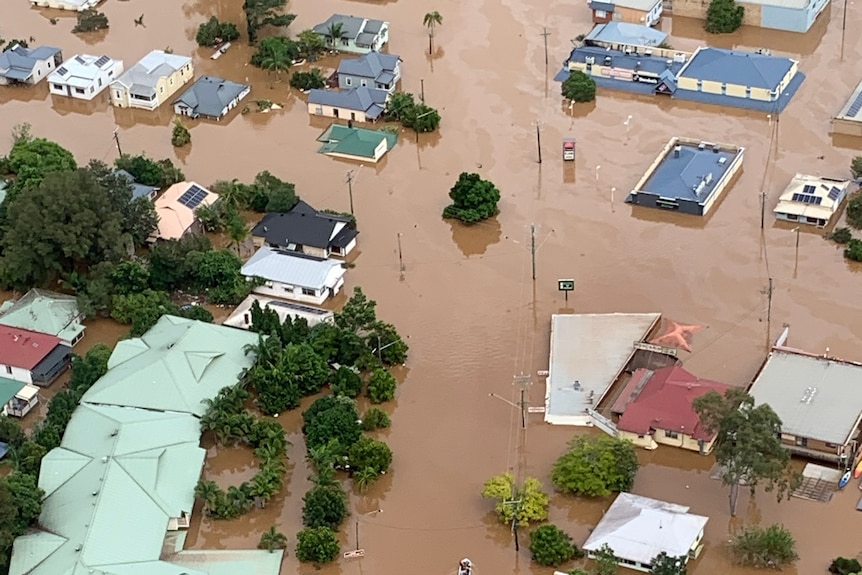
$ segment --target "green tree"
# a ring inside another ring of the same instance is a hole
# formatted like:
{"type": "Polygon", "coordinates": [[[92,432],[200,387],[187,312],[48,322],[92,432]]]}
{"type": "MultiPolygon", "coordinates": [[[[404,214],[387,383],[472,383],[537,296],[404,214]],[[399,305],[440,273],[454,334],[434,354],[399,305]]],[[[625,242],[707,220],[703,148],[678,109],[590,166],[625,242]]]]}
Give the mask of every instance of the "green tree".
{"type": "Polygon", "coordinates": [[[615,492],[627,491],[632,487],[639,465],[633,444],[623,439],[604,435],[596,436],[579,435],[572,439],[567,450],[555,463],[551,472],[551,478],[556,488],[564,492],[593,497],[603,497],[615,492]]]}
{"type": "Polygon", "coordinates": [[[251,231],[241,216],[235,215],[228,221],[227,232],[231,242],[231,246],[236,249],[237,254],[239,254],[242,246],[246,239],[250,237],[251,231]]]}
{"type": "Polygon", "coordinates": [[[322,36],[310,29],[306,29],[299,33],[297,37],[297,42],[299,46],[301,56],[311,61],[316,61],[318,56],[326,49],[326,42],[322,36]]]}
{"type": "Polygon", "coordinates": [[[796,550],[796,543],[791,533],[781,525],[773,524],[767,527],[749,526],[744,528],[733,536],[731,540],[731,553],[736,562],[745,566],[778,568],[795,562],[798,557],[796,550]]]}
{"type": "Polygon", "coordinates": [[[382,368],[377,368],[371,374],[368,381],[366,394],[373,404],[378,404],[393,400],[394,399],[397,383],[393,375],[382,368]]]}
{"type": "Polygon", "coordinates": [[[285,535],[277,531],[276,527],[273,524],[270,529],[262,533],[258,547],[258,549],[265,549],[271,553],[277,549],[284,549],[287,543],[287,539],[285,535]]]}
{"type": "Polygon", "coordinates": [[[162,315],[177,315],[179,311],[177,307],[171,300],[168,293],[149,290],[139,293],[114,296],[111,317],[119,323],[131,324],[131,337],[137,337],[142,335],[157,323],[162,315]]]}
{"type": "Polygon", "coordinates": [[[384,474],[389,468],[392,462],[392,452],[388,445],[382,441],[375,440],[363,434],[348,450],[348,461],[351,468],[355,470],[366,469],[373,469],[379,474],[384,474]]]}
{"type": "Polygon", "coordinates": [[[346,31],[343,30],[343,23],[339,22],[332,22],[327,29],[325,33],[326,43],[333,48],[337,49],[339,43],[346,35],[346,31]]]}
{"type": "Polygon", "coordinates": [[[381,409],[373,406],[372,408],[368,409],[363,417],[361,426],[364,431],[374,431],[380,429],[385,429],[391,427],[391,421],[389,415],[381,409]]]}
{"type": "Polygon", "coordinates": [[[573,544],[572,537],[555,525],[549,524],[539,527],[530,533],[530,550],[533,560],[541,565],[556,567],[575,557],[577,549],[573,544]]]}
{"type": "Polygon", "coordinates": [[[336,325],[344,329],[357,333],[369,330],[376,320],[376,301],[368,298],[364,293],[360,286],[355,286],[352,295],[340,312],[335,314],[335,321],[336,325]]]}
{"type": "Polygon", "coordinates": [[[287,4],[287,0],[245,0],[243,4],[243,10],[246,16],[248,36],[250,44],[256,44],[258,36],[258,31],[265,26],[282,27],[286,27],[290,25],[295,18],[295,14],[281,13],[287,4]]]}
{"type": "MultiPolygon", "coordinates": [[[[40,470],[41,461],[47,452],[47,448],[36,442],[29,440],[25,440],[19,447],[11,451],[11,458],[15,466],[15,470],[23,474],[38,477],[40,470]]],[[[65,424],[71,416],[74,406],[72,408],[64,411],[63,415],[68,414],[63,425],[63,430],[65,430],[65,424]]],[[[69,397],[69,394],[62,394],[54,397],[69,397]]],[[[57,414],[61,413],[58,410],[57,414]]]]}
{"type": "Polygon", "coordinates": [[[38,188],[45,176],[53,172],[77,170],[77,166],[73,154],[56,143],[42,138],[34,138],[30,136],[28,130],[24,130],[14,143],[8,155],[8,171],[15,176],[11,181],[7,190],[7,195],[4,205],[8,206],[22,190],[29,190],[38,188]]]}
{"type": "Polygon", "coordinates": [[[18,510],[11,492],[5,481],[0,481],[0,566],[7,570],[13,542],[15,538],[23,533],[16,532],[15,527],[17,523],[17,518],[18,510]]]}
{"type": "Polygon", "coordinates": [[[408,109],[402,114],[402,122],[403,126],[416,132],[420,132],[425,133],[437,130],[441,121],[441,116],[437,110],[423,103],[419,103],[408,109]]]}
{"type": "Polygon", "coordinates": [[[77,13],[77,22],[71,31],[74,33],[83,33],[97,31],[109,28],[109,21],[105,14],[94,9],[86,9],[77,13]]]}
{"type": "Polygon", "coordinates": [[[323,486],[317,485],[307,492],[303,498],[302,520],[303,526],[311,528],[324,527],[337,530],[348,514],[347,499],[346,495],[338,485],[323,486]]]}
{"type": "Polygon", "coordinates": [[[104,344],[98,343],[88,350],[83,358],[77,355],[72,355],[71,368],[71,377],[68,386],[68,388],[83,395],[93,384],[107,372],[109,359],[112,352],[111,348],[104,344]]]}
{"type": "Polygon", "coordinates": [[[199,46],[214,46],[223,42],[230,42],[239,38],[239,32],[236,24],[229,22],[220,22],[216,16],[212,16],[208,21],[199,26],[196,36],[196,41],[199,46]]]}
{"type": "Polygon", "coordinates": [[[704,28],[709,33],[717,34],[732,33],[742,26],[745,12],[745,8],[739,5],[733,0],[711,0],[707,10],[704,28]]]}
{"type": "Polygon", "coordinates": [[[318,564],[325,564],[334,560],[340,554],[340,546],[336,534],[331,530],[325,527],[319,527],[317,528],[307,528],[297,533],[296,556],[299,561],[304,562],[312,562],[318,564]]]}
{"type": "Polygon", "coordinates": [[[191,136],[190,132],[182,123],[179,119],[175,119],[173,125],[171,137],[171,142],[174,147],[183,147],[191,143],[191,136]]]}
{"type": "Polygon", "coordinates": [[[352,398],[357,397],[361,392],[363,385],[362,377],[352,369],[342,365],[333,374],[331,388],[335,395],[343,395],[352,398]]]}
{"type": "Polygon", "coordinates": [[[300,71],[294,72],[291,76],[289,83],[292,88],[305,91],[313,89],[321,89],[325,87],[326,79],[317,67],[309,71],[300,71]]]}
{"type": "Polygon", "coordinates": [[[433,39],[436,26],[443,24],[443,17],[437,10],[426,13],[423,18],[423,25],[428,28],[429,40],[429,55],[433,53],[433,39]]]}
{"type": "Polygon", "coordinates": [[[261,42],[258,49],[259,58],[252,57],[252,63],[256,66],[267,71],[268,73],[275,72],[277,80],[280,76],[280,73],[289,70],[293,59],[291,52],[297,50],[293,44],[288,40],[281,37],[274,37],[265,39],[261,42]],[[292,51],[290,47],[294,48],[292,51]]]}
{"type": "Polygon", "coordinates": [[[137,260],[126,260],[119,263],[111,269],[110,278],[115,293],[122,295],[126,295],[132,293],[139,293],[145,290],[149,284],[149,269],[137,260]]]}
{"type": "Polygon", "coordinates": [[[828,572],[837,575],[855,575],[862,572],[862,565],[858,559],[853,558],[838,557],[831,562],[828,572]]]}
{"type": "Polygon", "coordinates": [[[850,168],[854,179],[862,178],[862,156],[857,156],[852,159],[850,168]]]}
{"type": "Polygon", "coordinates": [[[473,224],[487,219],[496,215],[499,211],[497,205],[501,197],[500,192],[492,182],[482,179],[479,174],[462,172],[449,194],[453,202],[443,210],[443,217],[457,219],[467,224],[473,224]]]}
{"type": "Polygon", "coordinates": [[[613,549],[605,542],[599,550],[595,552],[594,557],[595,564],[594,575],[616,575],[618,571],[618,563],[619,559],[615,556],[613,549]]]}
{"type": "Polygon", "coordinates": [[[173,291],[190,287],[194,280],[193,270],[189,270],[189,263],[195,260],[188,255],[194,252],[206,252],[212,250],[212,246],[208,238],[201,234],[187,234],[176,240],[160,241],[150,248],[150,283],[152,288],[158,290],[173,291]]]}
{"type": "Polygon", "coordinates": [[[729,500],[730,514],[735,517],[740,483],[745,482],[753,495],[758,485],[765,483],[766,492],[776,491],[778,501],[787,496],[801,483],[801,475],[792,469],[789,452],[781,445],[781,420],[767,403],[755,407],[753,397],[741,389],[731,388],[723,396],[713,391],[696,399],[692,404],[705,430],[716,434],[714,451],[717,463],[720,467],[722,483],[730,487],[729,500]]]}
{"type": "Polygon", "coordinates": [[[496,511],[501,522],[507,524],[515,524],[521,527],[526,527],[532,522],[544,521],[548,516],[549,497],[543,490],[541,482],[537,479],[529,477],[525,480],[522,487],[517,486],[512,473],[506,473],[491,478],[485,482],[482,492],[483,497],[497,500],[496,511]]]}
{"type": "Polygon", "coordinates": [[[650,575],[686,575],[687,571],[686,567],[687,557],[683,556],[677,557],[668,555],[666,552],[662,552],[653,559],[651,564],[650,575]]]}
{"type": "Polygon", "coordinates": [[[858,192],[852,196],[849,201],[846,210],[846,219],[849,226],[855,229],[862,229],[862,193],[858,192]]]}
{"type": "Polygon", "coordinates": [[[376,469],[368,467],[360,469],[354,472],[352,476],[353,483],[354,485],[360,493],[365,493],[371,485],[379,478],[379,474],[376,469]]]}
{"type": "Polygon", "coordinates": [[[171,185],[185,180],[185,175],[170,159],[154,160],[144,155],[132,155],[124,154],[114,161],[116,168],[124,170],[130,174],[137,183],[158,188],[166,188],[171,185]]]}
{"type": "Polygon", "coordinates": [[[37,520],[41,512],[42,500],[45,494],[43,490],[38,487],[36,476],[17,471],[13,471],[3,480],[11,493],[15,504],[17,508],[17,512],[14,524],[14,531],[19,534],[23,534],[30,525],[37,520]]]}
{"type": "Polygon", "coordinates": [[[844,245],[849,243],[853,239],[851,230],[847,227],[838,227],[833,230],[829,235],[829,239],[831,239],[838,244],[844,245]]]}
{"type": "Polygon", "coordinates": [[[132,186],[126,177],[119,175],[108,165],[98,160],[91,160],[87,165],[86,169],[106,192],[111,203],[112,210],[120,214],[120,225],[122,234],[132,242],[131,246],[126,243],[126,250],[131,253],[133,247],[141,247],[158,226],[158,218],[152,201],[145,197],[134,199],[132,195],[132,186]]]}
{"type": "Polygon", "coordinates": [[[375,321],[371,326],[370,330],[365,338],[367,346],[375,356],[384,365],[390,366],[404,364],[407,358],[407,354],[409,350],[408,346],[397,332],[393,325],[380,321],[375,321]]]}
{"type": "Polygon", "coordinates": [[[252,286],[241,273],[242,262],[236,254],[228,250],[210,250],[203,252],[190,252],[186,257],[186,265],[189,271],[192,286],[196,289],[206,293],[209,301],[218,304],[238,305],[248,294],[252,286]]]}
{"type": "Polygon", "coordinates": [[[391,95],[385,106],[384,116],[386,120],[402,122],[416,107],[416,103],[413,94],[402,92],[396,92],[391,95]]]}
{"type": "Polygon", "coordinates": [[[341,449],[346,450],[358,440],[361,435],[360,421],[355,401],[345,397],[325,396],[316,400],[303,414],[303,425],[302,430],[306,439],[306,445],[309,450],[328,443],[332,440],[336,440],[341,449]]]}
{"type": "MultiPolygon", "coordinates": [[[[28,48],[29,46],[28,41],[21,39],[13,39],[8,41],[1,51],[5,52],[11,50],[17,46],[20,46],[24,48],[28,48]]],[[[0,46],[3,46],[4,42],[0,37],[0,46]]]]}
{"type": "Polygon", "coordinates": [[[569,76],[562,82],[561,91],[563,97],[574,102],[590,102],[595,100],[596,88],[596,83],[591,77],[582,71],[575,70],[570,72],[569,76]]]}
{"type": "Polygon", "coordinates": [[[0,417],[0,442],[6,443],[12,450],[20,446],[25,441],[25,434],[18,421],[10,417],[0,417]]]}
{"type": "Polygon", "coordinates": [[[259,173],[256,177],[252,185],[254,193],[261,193],[257,190],[262,190],[268,198],[263,211],[270,212],[288,212],[296,205],[299,199],[295,192],[295,188],[294,184],[281,180],[267,171],[259,173]]]}

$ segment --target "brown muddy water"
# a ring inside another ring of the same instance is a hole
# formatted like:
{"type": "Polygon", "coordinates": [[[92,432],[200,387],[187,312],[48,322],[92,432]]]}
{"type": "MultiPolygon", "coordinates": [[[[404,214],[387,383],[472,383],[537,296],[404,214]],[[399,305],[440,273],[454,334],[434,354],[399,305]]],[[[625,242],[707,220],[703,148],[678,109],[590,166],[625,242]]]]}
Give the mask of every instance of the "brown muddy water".
{"type": "MultiPolygon", "coordinates": [[[[571,47],[570,39],[589,30],[587,7],[563,0],[441,0],[433,6],[410,2],[292,1],[295,33],[337,12],[389,19],[392,51],[404,59],[403,89],[418,93],[423,79],[426,98],[444,116],[440,135],[406,135],[380,165],[363,167],[317,155],[315,138],[324,126],[309,120],[301,100],[282,83],[246,65],[250,51],[240,42],[217,62],[193,44],[195,30],[209,15],[239,21],[241,0],[104,2],[112,29],[96,39],[72,36],[72,19],[30,9],[24,0],[2,1],[0,29],[4,37],[28,37],[62,47],[67,57],[81,50],[125,59],[127,66],[155,47],[194,54],[198,74],[211,73],[254,84],[250,99],[267,98],[285,106],[269,114],[236,115],[222,123],[190,122],[193,144],[178,156],[188,177],[206,184],[218,179],[250,179],[264,168],[295,183],[302,197],[320,208],[349,209],[345,172],[359,169],[353,188],[362,254],[346,278],[379,302],[379,314],[409,337],[411,353],[386,437],[396,455],[393,471],[363,496],[352,496],[354,515],[343,528],[345,549],[355,546],[354,519],[359,518],[364,560],[343,560],[321,570],[322,574],[402,573],[406,568],[428,575],[451,574],[459,558],[470,556],[480,573],[550,573],[531,564],[525,544],[516,556],[510,531],[494,522],[491,503],[479,497],[482,481],[525,460],[528,473],[547,481],[550,465],[576,430],[545,426],[537,416],[530,422],[525,450],[518,454],[514,411],[488,393],[514,398],[512,375],[547,369],[549,315],[565,309],[556,278],[573,277],[578,281],[569,312],[662,312],[679,321],[709,326],[697,334],[685,366],[700,376],[746,385],[783,322],[791,325],[791,343],[815,352],[829,347],[834,355],[860,360],[859,267],[844,262],[840,249],[805,229],[795,258],[795,234],[768,216],[766,231],[759,230],[761,185],[767,190],[770,208],[795,171],[845,177],[858,142],[830,138],[829,121],[859,81],[860,11],[849,8],[842,62],[840,3],[825,13],[808,36],[747,29],[712,41],[721,46],[762,47],[800,59],[808,79],[780,118],[773,161],[764,175],[772,126],[765,114],[643,98],[601,90],[595,103],[567,110],[552,79],[571,47]],[[668,138],[678,135],[746,146],[745,170],[710,219],[698,219],[628,207],[621,201],[668,138]],[[476,171],[498,183],[503,195],[498,219],[466,230],[439,219],[450,186],[461,171],[476,171]],[[421,16],[434,8],[446,18],[436,37],[437,52],[429,58],[421,16]],[[562,136],[578,137],[577,166],[564,166],[558,153],[562,136]],[[537,281],[530,281],[529,224],[537,224],[537,281]],[[772,334],[767,334],[765,286],[770,275],[775,281],[772,334]],[[544,163],[537,164],[535,124],[540,122],[544,163]],[[550,68],[545,70],[542,27],[549,29],[550,68]],[[405,271],[399,274],[397,235],[401,234],[405,271]],[[134,27],[133,20],[144,12],[146,28],[134,27]]],[[[708,476],[711,459],[664,448],[644,453],[634,492],[686,504],[709,518],[706,553],[689,569],[693,575],[754,573],[729,564],[725,545],[730,530],[743,523],[782,522],[798,539],[800,560],[788,573],[824,573],[831,557],[861,553],[855,486],[825,504],[796,500],[779,505],[767,494],[741,499],[738,519],[728,517],[726,491],[708,476]]],[[[0,133],[25,120],[35,133],[58,141],[82,160],[114,160],[113,130],[118,125],[123,151],[175,157],[169,142],[170,109],[153,112],[112,110],[104,101],[81,105],[50,97],[44,86],[34,90],[0,89],[0,133]]],[[[293,541],[308,480],[301,437],[294,432],[289,453],[293,467],[284,493],[265,509],[228,524],[196,519],[188,542],[192,547],[253,547],[264,529],[275,523],[293,541]]],[[[582,543],[608,503],[553,496],[551,518],[582,543]]],[[[227,483],[251,476],[255,462],[246,454],[209,447],[206,475],[227,483]]],[[[668,19],[663,25],[677,49],[693,49],[705,38],[694,21],[668,19]]],[[[294,560],[291,543],[284,573],[311,573],[294,560]]],[[[529,400],[540,405],[545,391],[537,376],[529,400]]],[[[297,430],[298,411],[280,416],[288,430],[297,430]]]]}

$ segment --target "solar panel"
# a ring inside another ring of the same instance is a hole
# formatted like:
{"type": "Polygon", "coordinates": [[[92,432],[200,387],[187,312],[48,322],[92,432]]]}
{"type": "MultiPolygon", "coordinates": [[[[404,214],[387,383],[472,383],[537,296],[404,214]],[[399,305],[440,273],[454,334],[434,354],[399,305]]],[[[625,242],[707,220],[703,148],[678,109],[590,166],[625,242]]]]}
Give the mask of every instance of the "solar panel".
{"type": "Polygon", "coordinates": [[[834,200],[832,201],[837,201],[841,194],[841,190],[837,187],[833,186],[830,190],[828,194],[829,199],[834,200]]]}
{"type": "Polygon", "coordinates": [[[56,72],[62,76],[62,75],[66,75],[68,72],[68,70],[64,67],[61,66],[61,67],[56,70],[56,72]]]}
{"type": "Polygon", "coordinates": [[[110,58],[105,55],[102,55],[95,63],[96,66],[101,68],[104,65],[110,61],[110,58]]]}
{"type": "Polygon", "coordinates": [[[847,116],[854,117],[859,113],[860,109],[862,109],[862,91],[854,100],[848,109],[847,116]]]}
{"type": "Polygon", "coordinates": [[[196,185],[191,185],[189,189],[180,196],[177,201],[181,204],[193,210],[196,209],[209,194],[210,193],[196,185]]]}
{"type": "Polygon", "coordinates": [[[802,192],[808,194],[813,194],[816,190],[816,186],[812,185],[804,185],[802,192]]]}
{"type": "Polygon", "coordinates": [[[86,65],[86,61],[80,56],[75,56],[75,60],[79,63],[83,65],[86,65]]]}
{"type": "Polygon", "coordinates": [[[803,203],[807,204],[820,205],[822,201],[822,197],[808,194],[800,193],[794,193],[792,197],[792,201],[803,203]]]}

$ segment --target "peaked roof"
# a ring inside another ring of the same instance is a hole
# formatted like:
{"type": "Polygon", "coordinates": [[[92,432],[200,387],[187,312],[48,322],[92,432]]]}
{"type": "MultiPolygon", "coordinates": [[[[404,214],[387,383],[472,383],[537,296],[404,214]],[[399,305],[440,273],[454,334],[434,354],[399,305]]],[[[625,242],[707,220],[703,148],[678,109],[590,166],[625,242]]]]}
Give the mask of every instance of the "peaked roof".
{"type": "Polygon", "coordinates": [[[201,76],[178,98],[172,104],[182,103],[198,114],[211,117],[219,117],[227,106],[244,92],[249,89],[248,85],[234,82],[213,76],[201,76]]]}
{"type": "Polygon", "coordinates": [[[217,201],[219,195],[194,182],[188,182],[184,181],[171,185],[154,203],[155,210],[158,217],[158,227],[153,236],[162,239],[177,239],[183,236],[196,220],[195,211],[198,207],[211,205],[217,201]],[[193,187],[198,187],[203,194],[198,204],[193,208],[180,201],[184,194],[193,187]]]}
{"type": "Polygon", "coordinates": [[[33,288],[17,301],[8,301],[0,305],[0,325],[22,328],[36,332],[56,336],[65,341],[70,341],[86,329],[77,321],[80,315],[76,297],[33,288]]]}
{"type": "Polygon", "coordinates": [[[397,135],[377,130],[369,130],[344,126],[337,124],[331,124],[317,140],[325,144],[320,148],[319,153],[335,153],[359,157],[374,158],[376,149],[382,140],[387,140],[387,150],[393,148],[397,140],[397,135]]]}
{"type": "Polygon", "coordinates": [[[56,348],[62,343],[58,337],[15,327],[0,325],[0,364],[28,370],[32,370],[56,348]]]}
{"type": "Polygon", "coordinates": [[[378,79],[382,74],[387,73],[391,76],[397,68],[400,58],[398,55],[386,54],[375,51],[372,51],[358,58],[343,59],[338,66],[337,73],[352,76],[373,79],[378,79]]]}
{"type": "Polygon", "coordinates": [[[320,89],[311,89],[308,96],[308,103],[335,107],[340,109],[361,111],[370,119],[375,120],[381,116],[384,110],[388,95],[386,90],[371,88],[362,86],[352,88],[346,91],[335,91],[320,89]]]}
{"type": "Polygon", "coordinates": [[[622,413],[618,425],[619,429],[640,435],[648,434],[655,429],[669,430],[687,434],[698,440],[710,440],[715,435],[708,432],[702,427],[698,416],[692,407],[692,401],[711,391],[715,391],[722,395],[732,386],[726,384],[699,378],[679,366],[669,366],[652,371],[642,368],[636,370],[612,408],[612,412],[622,413]]]}
{"type": "Polygon", "coordinates": [[[597,551],[605,544],[609,545],[617,557],[649,565],[661,551],[675,557],[686,556],[708,522],[708,517],[689,514],[688,507],[623,492],[618,496],[592,532],[582,549],[589,551],[597,551]]]}
{"type": "Polygon", "coordinates": [[[134,84],[155,88],[161,78],[168,76],[179,70],[193,61],[189,56],[170,54],[162,50],[153,50],[119,76],[114,82],[130,88],[134,84]]]}
{"type": "Polygon", "coordinates": [[[756,53],[708,47],[700,47],[677,76],[717,82],[773,90],[778,87],[781,81],[797,62],[791,59],[756,53]]]}
{"type": "Polygon", "coordinates": [[[347,218],[319,212],[303,201],[299,201],[289,213],[267,213],[252,230],[252,235],[256,237],[263,237],[268,244],[278,246],[285,246],[291,243],[325,249],[332,247],[344,247],[359,233],[347,224],[347,218]]]}
{"type": "Polygon", "coordinates": [[[345,272],[341,262],[336,260],[316,258],[293,252],[279,250],[264,246],[260,248],[246,263],[241,270],[242,275],[249,277],[258,277],[271,281],[317,290],[326,287],[334,287],[345,272]]]}
{"type": "Polygon", "coordinates": [[[597,24],[584,39],[585,42],[594,41],[615,44],[623,44],[639,46],[658,46],[667,38],[667,34],[648,26],[625,22],[612,22],[597,24]]]}
{"type": "Polygon", "coordinates": [[[28,49],[18,43],[12,48],[0,53],[0,75],[13,79],[24,81],[30,78],[37,63],[52,58],[55,54],[60,53],[60,49],[47,46],[43,46],[32,49],[28,49]]]}
{"type": "Polygon", "coordinates": [[[203,400],[214,397],[221,388],[236,383],[243,370],[252,365],[252,357],[245,355],[244,346],[258,342],[256,335],[226,327],[165,315],[143,337],[119,342],[109,361],[109,370],[84,396],[82,401],[94,404],[121,405],[161,411],[174,411],[202,416],[207,411],[203,400]]]}
{"type": "Polygon", "coordinates": [[[374,34],[378,33],[385,23],[380,20],[372,20],[359,17],[338,14],[334,14],[324,22],[313,27],[314,32],[324,35],[327,34],[332,24],[341,24],[341,29],[345,39],[357,40],[361,33],[369,33],[374,34]]]}
{"type": "Polygon", "coordinates": [[[125,177],[129,182],[132,188],[132,199],[148,198],[160,189],[157,187],[144,185],[136,182],[134,176],[125,170],[118,169],[113,172],[117,176],[125,177]]]}
{"type": "Polygon", "coordinates": [[[23,389],[27,384],[23,382],[10,379],[4,377],[0,377],[0,406],[5,405],[23,389]]]}

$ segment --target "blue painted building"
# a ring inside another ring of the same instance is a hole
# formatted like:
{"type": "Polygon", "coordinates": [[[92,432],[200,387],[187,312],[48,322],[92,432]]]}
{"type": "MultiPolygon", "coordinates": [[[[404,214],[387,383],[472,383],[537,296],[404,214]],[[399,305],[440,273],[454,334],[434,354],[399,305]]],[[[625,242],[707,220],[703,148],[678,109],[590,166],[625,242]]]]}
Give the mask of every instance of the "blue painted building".
{"type": "Polygon", "coordinates": [[[760,12],[760,27],[795,32],[806,32],[811,28],[817,17],[825,8],[830,0],[743,0],[740,4],[744,6],[747,11],[760,12]]]}

